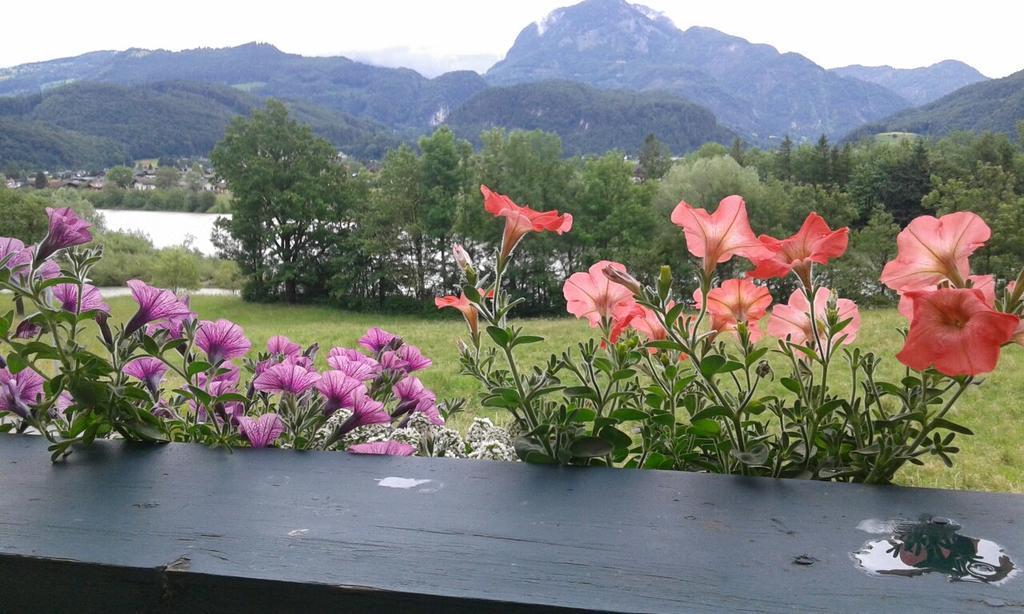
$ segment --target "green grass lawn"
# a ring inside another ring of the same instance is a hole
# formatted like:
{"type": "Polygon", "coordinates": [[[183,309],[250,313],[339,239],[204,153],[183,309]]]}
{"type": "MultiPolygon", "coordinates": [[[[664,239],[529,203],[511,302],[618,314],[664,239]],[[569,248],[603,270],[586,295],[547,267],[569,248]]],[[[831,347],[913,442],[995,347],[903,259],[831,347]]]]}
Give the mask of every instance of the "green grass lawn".
{"type": "MultiPolygon", "coordinates": [[[[358,338],[370,327],[376,325],[404,337],[407,342],[417,346],[434,361],[434,366],[421,374],[421,379],[441,397],[459,396],[469,398],[472,407],[479,407],[476,397],[479,390],[474,380],[458,374],[456,340],[464,334],[464,324],[453,310],[450,318],[436,319],[351,313],[323,307],[248,304],[231,297],[194,297],[191,304],[203,319],[227,318],[240,324],[256,347],[263,347],[270,336],[282,334],[303,345],[319,342],[324,351],[335,345],[354,347],[358,338]]],[[[974,437],[957,437],[962,450],[951,470],[938,461],[930,461],[923,467],[907,467],[896,477],[904,485],[1024,493],[1024,373],[1024,348],[1013,346],[1005,349],[997,372],[986,378],[984,385],[967,392],[953,413],[956,420],[974,431],[974,437]]],[[[885,358],[884,376],[901,377],[902,369],[893,357],[902,343],[897,331],[904,321],[894,310],[865,311],[857,344],[875,351],[885,358]]],[[[549,343],[527,345],[520,348],[525,361],[542,361],[547,353],[588,338],[591,331],[584,322],[566,318],[531,320],[524,322],[530,333],[548,337],[549,343]]],[[[134,311],[135,304],[129,297],[109,299],[114,322],[126,321],[134,311]]],[[[478,409],[479,414],[503,420],[504,416],[487,409],[478,409]]],[[[840,360],[834,369],[846,373],[845,362],[840,360]]],[[[784,373],[780,363],[776,373],[784,373]]]]}

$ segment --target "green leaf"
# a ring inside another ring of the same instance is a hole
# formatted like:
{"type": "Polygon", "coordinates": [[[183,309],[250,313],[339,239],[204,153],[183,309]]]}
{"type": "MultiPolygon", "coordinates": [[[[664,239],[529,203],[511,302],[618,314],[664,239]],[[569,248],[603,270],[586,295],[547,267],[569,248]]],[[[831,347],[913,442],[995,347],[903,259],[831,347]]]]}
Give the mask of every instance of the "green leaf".
{"type": "Polygon", "coordinates": [[[212,366],[210,363],[203,361],[196,361],[189,364],[187,371],[188,376],[191,377],[203,372],[206,372],[210,370],[212,366]]]}
{"type": "Polygon", "coordinates": [[[681,302],[674,306],[667,312],[666,316],[666,320],[669,327],[673,326],[685,307],[685,303],[681,302]]]}
{"type": "Polygon", "coordinates": [[[724,356],[713,354],[708,356],[707,356],[701,361],[700,368],[701,373],[707,378],[710,378],[721,371],[728,361],[724,356]]]}
{"type": "Polygon", "coordinates": [[[965,435],[971,436],[975,434],[967,427],[953,422],[944,418],[938,418],[932,421],[932,428],[941,428],[965,435]]]}
{"type": "Polygon", "coordinates": [[[13,322],[14,315],[14,311],[10,309],[4,316],[0,317],[0,337],[5,337],[9,332],[13,322]]]}
{"type": "Polygon", "coordinates": [[[544,337],[536,336],[525,335],[523,336],[519,336],[514,338],[512,342],[513,347],[520,345],[536,343],[544,341],[544,337]]]}
{"type": "Polygon", "coordinates": [[[499,327],[491,325],[493,326],[488,326],[486,330],[488,334],[497,345],[503,348],[507,346],[509,339],[509,333],[499,327]]]}
{"type": "Polygon", "coordinates": [[[732,416],[728,409],[722,406],[711,406],[697,412],[691,418],[692,421],[702,420],[720,416],[725,417],[732,416]]]}
{"type": "Polygon", "coordinates": [[[698,420],[692,420],[689,430],[695,435],[701,437],[714,437],[719,435],[721,431],[721,427],[718,422],[712,419],[700,419],[698,420]]]}
{"type": "Polygon", "coordinates": [[[613,444],[599,437],[587,436],[574,440],[570,447],[570,450],[574,457],[587,458],[602,457],[611,453],[614,449],[613,444]]]}
{"type": "Polygon", "coordinates": [[[792,378],[786,377],[780,378],[780,383],[788,390],[796,394],[801,394],[802,386],[799,380],[792,378]]]}
{"type": "Polygon", "coordinates": [[[601,429],[599,433],[601,438],[610,442],[617,448],[629,447],[632,443],[632,440],[630,436],[622,431],[610,425],[601,429]]]}
{"type": "Polygon", "coordinates": [[[27,363],[20,354],[12,353],[7,356],[7,366],[9,371],[12,375],[20,372],[28,366],[27,363]]]}
{"type": "Polygon", "coordinates": [[[682,345],[673,341],[663,340],[658,341],[653,341],[646,344],[649,347],[657,349],[677,351],[683,351],[686,349],[682,345]]]}
{"type": "Polygon", "coordinates": [[[597,397],[597,393],[589,387],[583,386],[566,387],[563,392],[567,397],[574,398],[584,398],[596,401],[597,397]]]}
{"type": "Polygon", "coordinates": [[[526,437],[520,437],[515,440],[514,445],[515,450],[518,456],[525,462],[537,464],[557,464],[558,461],[547,454],[541,444],[526,437]]]}
{"type": "Polygon", "coordinates": [[[644,420],[649,417],[647,413],[636,409],[628,408],[621,408],[614,411],[609,414],[610,417],[620,421],[635,421],[644,420]]]}

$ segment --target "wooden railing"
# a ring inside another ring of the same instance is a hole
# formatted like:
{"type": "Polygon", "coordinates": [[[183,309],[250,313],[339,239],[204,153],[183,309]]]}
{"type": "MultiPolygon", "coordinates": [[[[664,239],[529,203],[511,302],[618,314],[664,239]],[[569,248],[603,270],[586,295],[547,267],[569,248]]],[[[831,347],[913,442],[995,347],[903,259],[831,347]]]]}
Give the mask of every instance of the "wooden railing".
{"type": "Polygon", "coordinates": [[[1024,561],[1024,500],[1022,496],[649,471],[563,468],[467,460],[361,457],[340,453],[304,453],[276,450],[213,450],[186,444],[151,446],[105,441],[77,451],[63,464],[51,464],[40,437],[0,436],[0,612],[304,612],[539,611],[748,612],[1013,611],[1024,606],[1024,579],[1011,567],[1024,561]],[[925,528],[930,546],[915,552],[905,544],[908,527],[925,528]],[[889,520],[920,520],[897,530],[889,520]],[[860,559],[870,560],[875,572],[864,570],[860,559]]]}

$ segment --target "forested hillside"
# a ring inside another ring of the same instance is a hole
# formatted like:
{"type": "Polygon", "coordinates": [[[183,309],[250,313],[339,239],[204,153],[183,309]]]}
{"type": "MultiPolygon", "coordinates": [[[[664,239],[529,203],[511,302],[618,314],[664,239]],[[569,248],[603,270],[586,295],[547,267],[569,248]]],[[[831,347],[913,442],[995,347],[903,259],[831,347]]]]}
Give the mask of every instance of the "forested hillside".
{"type": "Polygon", "coordinates": [[[713,114],[706,109],[664,92],[635,92],[616,90],[600,90],[574,82],[554,81],[488,89],[472,98],[449,117],[447,123],[459,136],[479,144],[481,132],[496,127],[526,130],[542,130],[560,135],[565,153],[574,155],[619,149],[634,155],[638,153],[645,135],[653,133],[674,152],[683,153],[693,150],[707,142],[729,142],[737,135],[718,124],[713,114]]]}

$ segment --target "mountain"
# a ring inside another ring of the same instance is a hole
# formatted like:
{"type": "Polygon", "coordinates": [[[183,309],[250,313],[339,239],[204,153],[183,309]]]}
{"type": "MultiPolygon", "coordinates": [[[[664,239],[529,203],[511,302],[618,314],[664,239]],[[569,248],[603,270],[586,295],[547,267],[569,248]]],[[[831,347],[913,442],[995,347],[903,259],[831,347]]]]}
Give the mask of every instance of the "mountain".
{"type": "Polygon", "coordinates": [[[76,57],[24,65],[0,70],[0,95],[35,94],[54,86],[84,80],[125,85],[169,81],[186,81],[212,83],[234,87],[258,97],[273,97],[306,102],[323,108],[373,120],[391,127],[423,129],[435,125],[453,109],[486,86],[481,76],[471,71],[450,72],[429,80],[413,70],[372,66],[341,57],[306,57],[282,52],[272,45],[251,43],[236,47],[216,49],[206,48],[181,51],[131,49],[121,52],[98,52],[76,57]]]}
{"type": "Polygon", "coordinates": [[[938,99],[962,87],[989,79],[976,69],[965,63],[955,60],[945,60],[929,66],[910,69],[899,69],[889,66],[870,66],[854,65],[831,69],[832,73],[877,84],[886,87],[910,102],[913,106],[920,106],[938,99]]]}
{"type": "MultiPolygon", "coordinates": [[[[14,163],[31,168],[103,167],[126,160],[167,156],[205,156],[220,141],[229,122],[237,115],[246,115],[264,103],[258,98],[228,86],[189,82],[160,82],[134,86],[82,82],[48,89],[41,94],[0,98],[0,117],[8,127],[21,123],[18,133],[5,131],[0,144],[0,166],[14,163]]],[[[392,131],[369,121],[299,102],[288,104],[291,114],[344,151],[362,157],[379,157],[387,147],[396,146],[399,140],[392,131]]]]}
{"type": "Polygon", "coordinates": [[[710,111],[669,93],[653,91],[643,93],[619,90],[602,90],[569,81],[549,81],[488,89],[476,95],[451,114],[446,122],[457,135],[478,143],[481,131],[496,127],[527,130],[541,130],[556,133],[561,137],[565,153],[575,155],[621,149],[634,155],[638,152],[645,136],[652,132],[675,153],[686,153],[709,141],[728,143],[737,135],[721,126],[710,111]]]}
{"type": "Polygon", "coordinates": [[[559,9],[522,30],[506,57],[487,72],[485,78],[491,85],[506,85],[552,79],[573,80],[604,88],[669,91],[710,109],[723,124],[760,140],[784,135],[812,139],[822,134],[840,135],[865,122],[876,120],[908,106],[908,102],[884,87],[830,72],[797,53],[779,53],[773,46],[758,44],[708,28],[694,27],[682,32],[667,18],[647,8],[620,0],[587,0],[576,5],[559,9]]]}
{"type": "Polygon", "coordinates": [[[847,140],[853,140],[884,132],[909,132],[932,136],[938,136],[961,130],[1002,132],[1012,136],[1017,136],[1017,123],[1024,120],[1024,69],[1007,77],[979,82],[962,88],[922,107],[907,110],[875,123],[866,125],[849,134],[847,140]]]}

